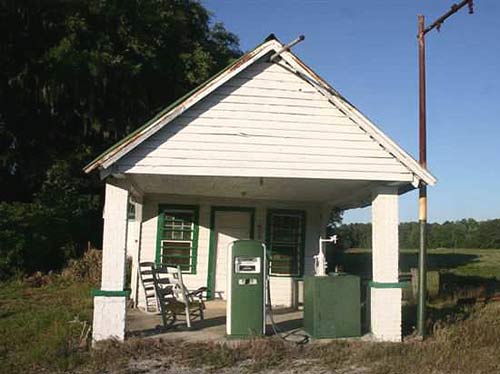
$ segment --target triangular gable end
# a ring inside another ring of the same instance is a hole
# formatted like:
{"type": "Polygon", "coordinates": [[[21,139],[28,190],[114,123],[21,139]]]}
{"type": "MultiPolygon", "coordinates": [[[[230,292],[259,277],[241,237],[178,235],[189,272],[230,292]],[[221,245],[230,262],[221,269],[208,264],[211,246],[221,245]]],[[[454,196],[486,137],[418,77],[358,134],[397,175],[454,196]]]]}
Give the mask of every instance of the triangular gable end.
{"type": "MultiPolygon", "coordinates": [[[[388,138],[332,88],[290,52],[284,52],[279,63],[269,63],[269,54],[283,47],[275,40],[270,40],[243,57],[237,65],[221,74],[157,121],[137,134],[133,139],[97,162],[106,170],[113,164],[113,172],[190,175],[251,176],[355,179],[385,180],[434,183],[435,179],[405,152],[388,138]]],[[[93,169],[98,163],[94,162],[87,169],[93,169]]]]}

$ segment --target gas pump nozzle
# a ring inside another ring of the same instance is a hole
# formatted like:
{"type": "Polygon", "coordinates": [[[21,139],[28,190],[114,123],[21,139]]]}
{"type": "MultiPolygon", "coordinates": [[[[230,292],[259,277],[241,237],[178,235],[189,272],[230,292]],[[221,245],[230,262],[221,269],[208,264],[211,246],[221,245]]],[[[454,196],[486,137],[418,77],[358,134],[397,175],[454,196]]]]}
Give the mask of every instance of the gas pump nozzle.
{"type": "Polygon", "coordinates": [[[337,241],[337,235],[334,235],[326,239],[320,237],[319,240],[319,250],[318,254],[314,256],[314,263],[315,275],[318,276],[326,276],[326,272],[327,264],[326,257],[323,248],[323,243],[328,242],[332,242],[335,244],[337,241]]]}

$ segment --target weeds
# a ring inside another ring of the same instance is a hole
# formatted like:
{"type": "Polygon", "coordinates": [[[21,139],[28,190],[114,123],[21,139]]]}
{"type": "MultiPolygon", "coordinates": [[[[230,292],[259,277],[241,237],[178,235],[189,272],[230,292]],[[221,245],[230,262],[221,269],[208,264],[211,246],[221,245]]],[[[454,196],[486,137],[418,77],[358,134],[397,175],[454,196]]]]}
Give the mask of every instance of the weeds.
{"type": "Polygon", "coordinates": [[[0,294],[2,315],[0,319],[0,358],[2,362],[2,372],[7,373],[43,367],[53,370],[64,370],[78,365],[81,361],[82,351],[80,338],[82,331],[81,325],[68,323],[76,317],[80,320],[90,321],[91,305],[90,300],[90,284],[73,284],[69,285],[61,282],[32,289],[21,282],[13,282],[5,285],[0,286],[0,294]],[[13,295],[23,295],[18,297],[13,295]]]}
{"type": "Polygon", "coordinates": [[[328,343],[317,343],[302,347],[275,338],[255,339],[236,344],[200,343],[188,343],[168,341],[157,339],[131,340],[124,343],[108,342],[106,348],[97,350],[93,357],[93,371],[98,372],[106,371],[115,372],[126,371],[131,362],[146,362],[154,359],[163,369],[172,367],[203,368],[208,372],[220,372],[224,369],[234,368],[232,372],[262,372],[268,370],[288,372],[301,361],[303,365],[296,372],[312,373],[322,369],[334,372],[358,372],[378,374],[398,374],[402,372],[411,374],[424,373],[491,373],[500,372],[500,362],[497,358],[497,353],[500,348],[500,304],[491,304],[486,306],[476,306],[455,318],[451,318],[437,322],[434,327],[434,335],[423,342],[412,340],[402,343],[374,343],[362,341],[336,341],[328,343]]]}
{"type": "Polygon", "coordinates": [[[62,272],[61,277],[74,281],[84,281],[92,284],[96,286],[100,283],[101,271],[102,255],[101,251],[94,249],[88,249],[80,259],[76,260],[70,260],[69,264],[62,272]]]}
{"type": "Polygon", "coordinates": [[[79,264],[75,261],[61,274],[51,273],[47,274],[37,273],[27,277],[0,284],[0,360],[2,364],[0,368],[1,373],[36,372],[43,369],[53,372],[69,370],[79,366],[87,360],[92,304],[90,291],[94,284],[92,267],[98,266],[99,255],[89,250],[79,264]]]}
{"type": "Polygon", "coordinates": [[[178,356],[178,362],[182,362],[188,366],[193,368],[198,367],[207,367],[213,370],[233,366],[242,359],[241,353],[241,349],[237,348],[232,348],[227,345],[211,343],[199,343],[195,344],[188,344],[183,346],[182,354],[178,356]]]}

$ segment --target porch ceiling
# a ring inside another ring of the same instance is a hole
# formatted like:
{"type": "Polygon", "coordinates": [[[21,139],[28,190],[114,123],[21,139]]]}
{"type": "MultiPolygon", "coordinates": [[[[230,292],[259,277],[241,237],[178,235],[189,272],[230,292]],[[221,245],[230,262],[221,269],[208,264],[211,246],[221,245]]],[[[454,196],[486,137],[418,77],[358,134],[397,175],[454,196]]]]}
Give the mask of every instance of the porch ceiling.
{"type": "Polygon", "coordinates": [[[378,187],[398,185],[402,194],[412,188],[411,184],[384,181],[338,180],[287,178],[265,178],[189,176],[156,175],[144,174],[127,174],[127,177],[137,189],[143,193],[169,194],[226,198],[255,199],[306,202],[312,202],[331,205],[343,209],[357,208],[370,205],[373,193],[378,187]]]}

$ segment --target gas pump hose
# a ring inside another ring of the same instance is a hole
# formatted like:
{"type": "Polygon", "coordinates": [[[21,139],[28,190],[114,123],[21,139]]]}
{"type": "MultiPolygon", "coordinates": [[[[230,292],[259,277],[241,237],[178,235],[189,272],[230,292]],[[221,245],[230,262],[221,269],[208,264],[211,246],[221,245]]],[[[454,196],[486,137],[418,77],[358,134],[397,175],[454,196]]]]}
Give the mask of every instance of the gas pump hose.
{"type": "Polygon", "coordinates": [[[293,342],[298,345],[303,345],[309,343],[310,337],[305,333],[300,333],[300,328],[295,329],[285,333],[286,332],[281,331],[277,325],[274,320],[272,305],[271,300],[270,281],[269,272],[267,272],[266,280],[267,296],[267,311],[266,315],[268,315],[270,320],[272,329],[275,335],[276,335],[283,340],[289,342],[293,342]]]}

